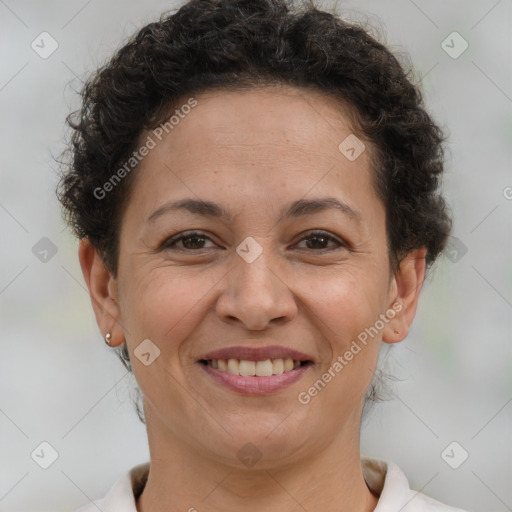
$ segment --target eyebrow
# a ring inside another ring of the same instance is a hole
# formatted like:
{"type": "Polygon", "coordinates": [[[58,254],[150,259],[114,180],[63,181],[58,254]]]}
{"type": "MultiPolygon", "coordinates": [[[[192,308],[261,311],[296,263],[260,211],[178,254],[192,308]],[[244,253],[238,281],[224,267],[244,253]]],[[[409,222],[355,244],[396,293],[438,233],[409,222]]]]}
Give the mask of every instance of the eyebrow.
{"type": "MultiPolygon", "coordinates": [[[[230,222],[233,220],[233,216],[222,206],[216,203],[210,201],[187,198],[180,200],[167,202],[161,206],[148,217],[147,222],[153,222],[159,217],[170,212],[181,211],[187,211],[193,214],[205,217],[224,219],[230,222]]],[[[345,203],[335,198],[330,197],[322,198],[308,200],[302,199],[295,201],[282,211],[279,218],[279,222],[289,218],[294,218],[317,213],[331,209],[336,209],[354,220],[361,221],[362,215],[345,203]]]]}

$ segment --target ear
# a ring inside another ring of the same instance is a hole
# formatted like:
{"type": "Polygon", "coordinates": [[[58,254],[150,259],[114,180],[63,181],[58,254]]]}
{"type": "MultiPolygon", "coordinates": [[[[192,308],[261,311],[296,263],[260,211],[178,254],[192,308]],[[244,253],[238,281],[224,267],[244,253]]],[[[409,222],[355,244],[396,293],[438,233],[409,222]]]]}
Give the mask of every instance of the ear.
{"type": "Polygon", "coordinates": [[[386,325],[383,331],[382,341],[389,343],[393,343],[401,341],[408,335],[409,329],[415,316],[420,293],[425,277],[426,263],[425,258],[426,252],[426,248],[421,248],[410,252],[401,262],[398,272],[392,279],[390,287],[388,310],[386,316],[391,319],[386,325]],[[396,313],[391,317],[392,312],[396,313]]]}
{"type": "Polygon", "coordinates": [[[97,323],[103,337],[109,332],[111,333],[111,346],[116,346],[121,345],[124,341],[123,329],[120,320],[121,317],[118,303],[117,284],[114,278],[106,268],[96,248],[91,244],[89,239],[86,237],[80,241],[79,248],[79,259],[83,275],[88,288],[97,323]]]}

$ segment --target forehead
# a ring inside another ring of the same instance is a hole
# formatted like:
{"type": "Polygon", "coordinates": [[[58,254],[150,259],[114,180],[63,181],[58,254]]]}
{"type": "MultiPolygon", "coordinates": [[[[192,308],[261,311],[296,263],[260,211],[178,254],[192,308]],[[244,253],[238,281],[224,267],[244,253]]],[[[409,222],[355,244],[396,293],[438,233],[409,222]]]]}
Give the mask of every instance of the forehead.
{"type": "Polygon", "coordinates": [[[165,200],[194,195],[201,199],[231,198],[233,207],[252,201],[265,201],[270,209],[281,203],[284,194],[298,199],[311,192],[313,196],[339,193],[346,198],[357,193],[360,197],[373,196],[369,145],[355,160],[349,160],[339,147],[347,137],[353,137],[350,119],[337,101],[331,97],[314,91],[283,86],[243,91],[212,91],[193,97],[197,103],[193,109],[178,108],[168,116],[174,115],[173,124],[167,123],[167,129],[157,132],[149,130],[141,136],[142,142],[149,136],[156,142],[155,146],[142,161],[138,169],[132,199],[146,202],[144,214],[157,207],[165,200]]]}
{"type": "MultiPolygon", "coordinates": [[[[176,142],[183,143],[185,138],[189,138],[192,143],[200,136],[202,143],[214,148],[240,145],[245,148],[267,146],[269,153],[273,146],[281,145],[280,151],[288,149],[294,153],[307,151],[317,155],[321,151],[326,158],[338,159],[337,149],[340,137],[352,133],[348,115],[340,103],[330,96],[311,89],[304,89],[283,85],[240,91],[225,91],[221,90],[209,91],[196,98],[197,106],[181,120],[180,125],[172,129],[176,142]]],[[[172,145],[172,136],[168,140],[172,145]]]]}

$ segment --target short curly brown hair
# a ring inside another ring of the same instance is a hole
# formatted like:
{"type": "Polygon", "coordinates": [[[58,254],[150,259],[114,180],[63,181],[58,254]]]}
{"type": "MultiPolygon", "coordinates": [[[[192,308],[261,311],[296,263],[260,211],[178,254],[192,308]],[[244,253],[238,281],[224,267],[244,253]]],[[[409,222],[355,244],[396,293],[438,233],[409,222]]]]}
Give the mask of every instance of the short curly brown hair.
{"type": "MultiPolygon", "coordinates": [[[[72,154],[64,168],[56,191],[67,221],[79,238],[87,237],[98,250],[106,266],[116,278],[117,271],[120,225],[136,170],[132,171],[104,197],[99,200],[95,192],[131,157],[143,130],[156,128],[183,99],[212,89],[231,90],[283,84],[327,93],[349,108],[353,131],[372,148],[376,192],[385,205],[390,264],[395,272],[401,258],[414,248],[427,247],[426,260],[428,268],[444,248],[451,228],[450,214],[439,190],[444,163],[444,133],[425,110],[421,93],[393,54],[360,26],[342,20],[338,15],[320,10],[310,1],[296,8],[291,0],[191,0],[174,13],[161,15],[160,21],[146,25],[88,80],[82,91],[82,108],[66,118],[73,132],[68,151],[72,154]]],[[[124,346],[122,357],[130,370],[128,354],[124,346]]]]}

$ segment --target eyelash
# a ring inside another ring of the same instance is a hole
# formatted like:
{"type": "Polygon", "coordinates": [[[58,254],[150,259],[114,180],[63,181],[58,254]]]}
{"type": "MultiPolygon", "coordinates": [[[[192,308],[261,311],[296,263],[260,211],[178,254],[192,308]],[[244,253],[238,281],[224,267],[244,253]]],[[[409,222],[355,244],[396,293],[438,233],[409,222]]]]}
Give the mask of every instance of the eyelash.
{"type": "MultiPolygon", "coordinates": [[[[211,239],[199,231],[189,231],[165,240],[161,246],[162,249],[167,250],[175,250],[183,252],[199,252],[207,250],[209,248],[195,249],[187,249],[183,248],[177,249],[172,246],[174,246],[181,241],[190,238],[196,237],[212,241],[211,239]]],[[[308,249],[317,252],[326,252],[342,248],[348,249],[347,245],[334,236],[322,231],[316,231],[307,232],[307,233],[299,242],[299,243],[305,240],[316,237],[322,237],[328,240],[339,244],[340,247],[319,249],[308,249]]]]}

